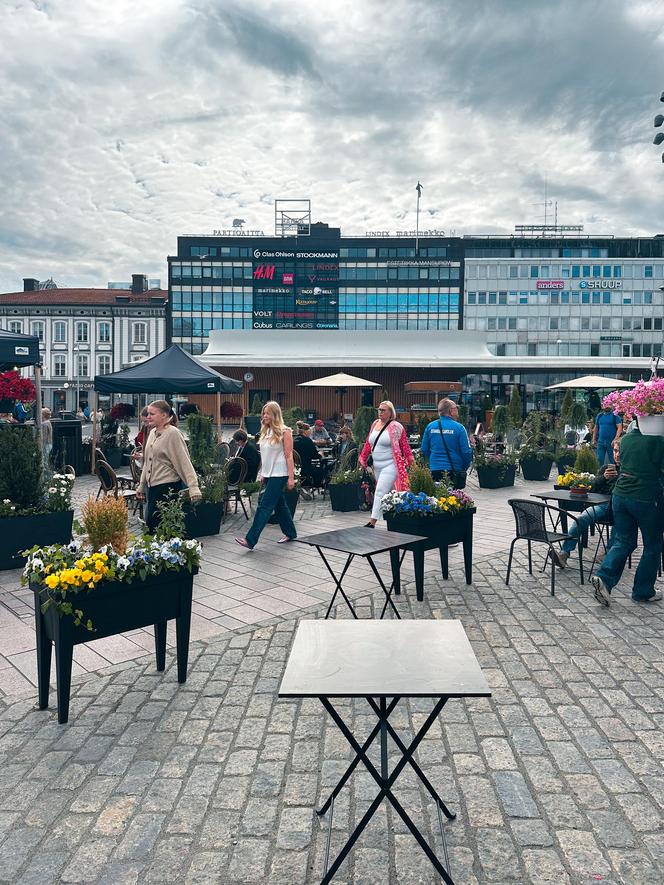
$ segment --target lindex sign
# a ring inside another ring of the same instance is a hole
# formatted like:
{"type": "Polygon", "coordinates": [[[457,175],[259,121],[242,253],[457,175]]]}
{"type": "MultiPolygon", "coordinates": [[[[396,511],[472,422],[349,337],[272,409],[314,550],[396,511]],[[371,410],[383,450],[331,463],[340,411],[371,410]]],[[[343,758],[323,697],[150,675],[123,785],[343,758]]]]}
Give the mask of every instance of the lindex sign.
{"type": "Polygon", "coordinates": [[[253,304],[252,327],[256,329],[337,329],[339,325],[338,309],[339,299],[339,272],[338,253],[310,248],[295,250],[269,249],[256,249],[253,254],[254,258],[252,275],[253,285],[253,304]]]}

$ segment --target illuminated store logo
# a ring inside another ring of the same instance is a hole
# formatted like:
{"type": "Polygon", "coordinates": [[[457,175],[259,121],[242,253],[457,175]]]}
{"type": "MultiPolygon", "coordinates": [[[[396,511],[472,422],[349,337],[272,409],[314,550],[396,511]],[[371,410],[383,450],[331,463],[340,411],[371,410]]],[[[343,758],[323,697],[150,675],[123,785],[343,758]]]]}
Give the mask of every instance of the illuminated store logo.
{"type": "Polygon", "coordinates": [[[294,273],[283,273],[282,278],[282,283],[285,285],[294,285],[294,273]]]}
{"type": "Polygon", "coordinates": [[[600,289],[622,289],[622,280],[587,280],[589,281],[582,280],[579,284],[579,288],[600,289]]]}
{"type": "Polygon", "coordinates": [[[273,280],[275,271],[275,264],[261,264],[256,267],[253,272],[253,279],[266,279],[273,280]]]}
{"type": "Polygon", "coordinates": [[[564,289],[564,282],[561,280],[538,280],[536,284],[536,288],[545,290],[556,289],[564,289]]]}

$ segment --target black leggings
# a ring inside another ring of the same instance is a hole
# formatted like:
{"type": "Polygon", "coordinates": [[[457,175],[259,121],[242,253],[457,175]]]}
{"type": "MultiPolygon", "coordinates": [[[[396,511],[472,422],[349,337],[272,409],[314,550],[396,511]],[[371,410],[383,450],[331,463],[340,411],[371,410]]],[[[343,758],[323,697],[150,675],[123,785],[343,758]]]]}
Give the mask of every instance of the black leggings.
{"type": "Polygon", "coordinates": [[[152,486],[148,486],[146,498],[145,520],[148,530],[151,534],[155,532],[159,525],[160,521],[160,515],[157,509],[157,504],[171,493],[178,494],[182,487],[182,483],[179,481],[152,486]]]}

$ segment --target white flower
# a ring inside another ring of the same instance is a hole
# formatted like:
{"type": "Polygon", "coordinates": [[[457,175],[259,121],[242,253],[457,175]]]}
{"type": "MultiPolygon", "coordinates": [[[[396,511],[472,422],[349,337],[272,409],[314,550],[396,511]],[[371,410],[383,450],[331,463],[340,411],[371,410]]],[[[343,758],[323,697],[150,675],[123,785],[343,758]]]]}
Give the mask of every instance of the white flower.
{"type": "Polygon", "coordinates": [[[119,569],[126,570],[130,565],[130,560],[124,556],[120,556],[117,560],[117,566],[119,569]]]}
{"type": "Polygon", "coordinates": [[[7,498],[5,499],[3,499],[3,504],[7,505],[11,504],[11,500],[7,498]]]}
{"type": "Polygon", "coordinates": [[[49,494],[55,494],[57,491],[58,490],[54,487],[50,487],[48,490],[49,494]]]}

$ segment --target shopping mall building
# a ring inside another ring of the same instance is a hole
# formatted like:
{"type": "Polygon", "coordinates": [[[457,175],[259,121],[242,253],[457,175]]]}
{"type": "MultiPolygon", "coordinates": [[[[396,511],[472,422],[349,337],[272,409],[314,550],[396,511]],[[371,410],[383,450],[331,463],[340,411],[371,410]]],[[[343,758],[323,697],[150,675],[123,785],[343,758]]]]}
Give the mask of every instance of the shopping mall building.
{"type": "MultiPolygon", "coordinates": [[[[403,401],[403,384],[415,380],[461,380],[462,398],[479,407],[479,398],[487,392],[497,402],[515,382],[531,406],[549,404],[546,386],[579,374],[609,374],[635,379],[648,374],[651,357],[661,356],[664,285],[664,235],[645,238],[567,235],[557,228],[540,235],[444,237],[432,232],[372,232],[363,237],[342,237],[340,229],[312,223],[305,234],[275,237],[240,230],[233,236],[180,236],[177,255],[169,257],[169,330],[173,340],[227,374],[246,378],[245,405],[255,393],[279,399],[284,406],[316,407],[321,414],[333,411],[334,394],[304,393],[296,386],[303,381],[342,370],[382,384],[396,404],[403,401]]],[[[358,390],[348,396],[349,412],[371,395],[358,390]]]]}

